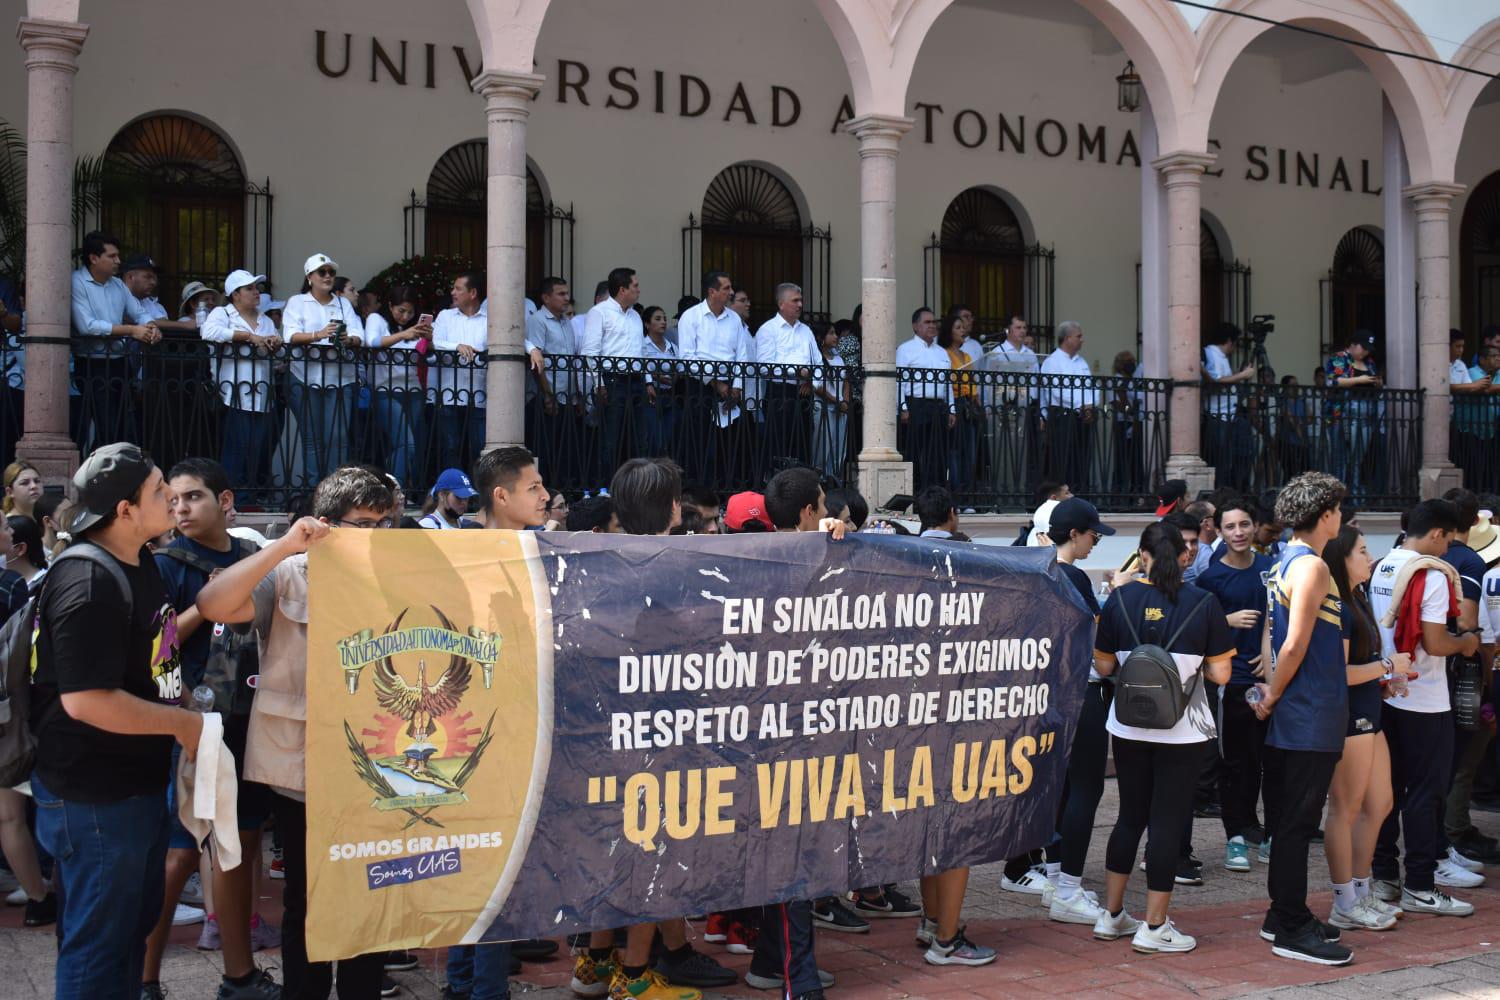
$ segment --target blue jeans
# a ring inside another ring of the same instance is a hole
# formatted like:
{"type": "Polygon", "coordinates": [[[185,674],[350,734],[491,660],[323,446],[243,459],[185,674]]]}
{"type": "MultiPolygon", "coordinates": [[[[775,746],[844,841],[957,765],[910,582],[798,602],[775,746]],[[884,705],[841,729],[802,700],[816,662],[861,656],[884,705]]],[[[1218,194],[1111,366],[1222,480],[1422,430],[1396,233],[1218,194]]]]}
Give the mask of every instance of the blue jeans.
{"type": "Polygon", "coordinates": [[[471,1000],[508,1000],[510,993],[508,985],[510,946],[508,942],[488,944],[449,947],[447,954],[446,979],[451,991],[458,994],[467,994],[471,1000]]]}
{"type": "Polygon", "coordinates": [[[268,485],[263,479],[273,426],[271,413],[232,408],[224,410],[223,423],[223,466],[232,488],[262,487],[268,485]]]}
{"type": "Polygon", "coordinates": [[[422,424],[425,402],[420,391],[399,392],[377,388],[375,398],[377,418],[384,430],[390,457],[387,463],[388,470],[403,484],[409,483],[408,476],[421,468],[419,445],[423,441],[422,424]]]}
{"type": "Polygon", "coordinates": [[[38,813],[37,832],[40,843],[58,860],[54,880],[59,898],[58,945],[55,997],[59,1000],[133,1000],[139,996],[146,940],[161,914],[169,827],[165,794],[157,793],[99,805],[59,799],[33,774],[31,785],[38,813]]]}
{"type": "Polygon", "coordinates": [[[438,416],[443,468],[456,468],[467,472],[473,461],[482,451],[485,439],[485,408],[476,406],[442,405],[438,408],[438,416]]]}
{"type": "Polygon", "coordinates": [[[291,382],[292,406],[297,416],[302,444],[304,477],[309,486],[314,485],[344,463],[350,420],[349,411],[354,387],[320,387],[310,386],[294,378],[291,382]]]}

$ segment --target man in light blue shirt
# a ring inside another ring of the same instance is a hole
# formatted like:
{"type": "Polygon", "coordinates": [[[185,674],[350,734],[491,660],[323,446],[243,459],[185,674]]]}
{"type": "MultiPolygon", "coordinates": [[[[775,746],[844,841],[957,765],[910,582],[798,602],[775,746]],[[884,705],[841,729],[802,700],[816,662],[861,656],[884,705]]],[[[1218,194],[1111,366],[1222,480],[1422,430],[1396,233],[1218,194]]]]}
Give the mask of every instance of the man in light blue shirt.
{"type": "Polygon", "coordinates": [[[583,474],[584,439],[588,375],[576,367],[574,329],[565,316],[570,298],[570,286],[560,277],[544,277],[538,287],[539,308],[526,320],[526,342],[539,348],[548,359],[548,370],[537,381],[542,391],[542,402],[537,406],[529,380],[527,414],[528,440],[537,440],[538,464],[548,479],[558,482],[577,482],[583,474]]]}
{"type": "Polygon", "coordinates": [[[139,440],[134,401],[139,345],[158,344],[161,334],[149,315],[117,275],[121,260],[117,239],[95,230],[85,236],[81,250],[83,264],[72,276],[72,325],[75,336],[84,340],[77,348],[77,375],[83,387],[86,420],[92,424],[95,436],[92,447],[124,440],[139,440]]]}

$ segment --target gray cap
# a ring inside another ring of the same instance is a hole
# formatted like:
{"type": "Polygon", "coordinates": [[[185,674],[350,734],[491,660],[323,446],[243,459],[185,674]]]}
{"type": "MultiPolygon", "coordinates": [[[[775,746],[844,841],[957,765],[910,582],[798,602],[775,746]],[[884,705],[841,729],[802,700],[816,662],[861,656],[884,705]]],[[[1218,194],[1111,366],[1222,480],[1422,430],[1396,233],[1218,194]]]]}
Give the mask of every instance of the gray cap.
{"type": "Polygon", "coordinates": [[[131,500],[150,474],[155,465],[137,444],[121,442],[99,447],[85,459],[73,477],[78,506],[68,530],[75,535],[92,527],[100,520],[114,512],[119,502],[131,500]]]}

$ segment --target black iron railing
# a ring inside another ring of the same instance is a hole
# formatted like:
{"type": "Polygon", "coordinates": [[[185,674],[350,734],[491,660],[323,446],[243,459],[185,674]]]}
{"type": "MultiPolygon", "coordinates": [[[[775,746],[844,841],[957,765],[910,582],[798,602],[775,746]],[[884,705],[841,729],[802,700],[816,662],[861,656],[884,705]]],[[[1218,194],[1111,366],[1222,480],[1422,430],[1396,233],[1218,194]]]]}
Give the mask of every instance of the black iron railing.
{"type": "Polygon", "coordinates": [[[1418,471],[1421,464],[1421,394],[1418,390],[1333,388],[1258,384],[1204,389],[1201,443],[1203,460],[1216,468],[1216,486],[1254,493],[1277,487],[1304,471],[1321,470],[1337,476],[1348,486],[1352,500],[1362,509],[1399,509],[1414,503],[1419,497],[1418,471]]]}
{"type": "Polygon", "coordinates": [[[1151,505],[1154,485],[1162,480],[1167,455],[1170,382],[1152,379],[904,367],[898,371],[900,410],[898,437],[903,455],[913,463],[915,488],[936,484],[949,486],[961,506],[978,510],[1022,510],[1034,507],[1037,488],[1044,481],[1063,483],[1105,509],[1130,510],[1151,505]]]}
{"type": "Polygon", "coordinates": [[[1486,393],[1453,397],[1450,428],[1450,460],[1464,470],[1464,485],[1477,492],[1500,493],[1500,394],[1486,393]]]}

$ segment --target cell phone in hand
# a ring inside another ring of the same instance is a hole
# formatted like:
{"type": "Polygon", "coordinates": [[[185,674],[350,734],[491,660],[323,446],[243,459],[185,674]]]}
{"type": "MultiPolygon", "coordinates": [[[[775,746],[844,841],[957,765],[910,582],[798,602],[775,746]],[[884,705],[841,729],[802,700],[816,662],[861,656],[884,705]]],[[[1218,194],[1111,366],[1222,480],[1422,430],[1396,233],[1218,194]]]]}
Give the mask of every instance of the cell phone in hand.
{"type": "Polygon", "coordinates": [[[419,316],[418,325],[430,325],[434,320],[433,314],[423,313],[419,316]]]}

